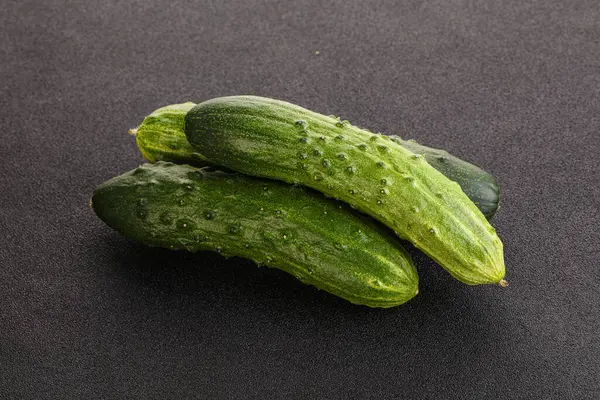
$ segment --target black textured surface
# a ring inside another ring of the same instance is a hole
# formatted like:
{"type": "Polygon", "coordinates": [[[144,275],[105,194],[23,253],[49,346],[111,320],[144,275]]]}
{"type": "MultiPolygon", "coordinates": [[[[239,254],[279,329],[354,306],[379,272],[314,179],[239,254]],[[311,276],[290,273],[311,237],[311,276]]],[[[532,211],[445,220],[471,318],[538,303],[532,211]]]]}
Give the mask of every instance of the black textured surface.
{"type": "Polygon", "coordinates": [[[142,1],[26,1],[0,1],[0,333],[0,398],[22,399],[95,398],[513,398],[600,399],[600,220],[599,209],[600,187],[600,6],[597,1],[357,1],[245,1],[221,3],[142,1]],[[165,104],[234,94],[255,94],[285,99],[326,114],[335,113],[363,127],[412,137],[482,165],[496,175],[503,188],[502,207],[494,223],[504,243],[510,288],[464,286],[413,250],[421,277],[421,294],[404,306],[387,311],[354,306],[300,283],[277,270],[258,269],[243,260],[225,260],[213,253],[192,255],[142,247],[108,229],[87,207],[94,186],[141,163],[133,139],[125,133],[154,109],[165,104]]]}

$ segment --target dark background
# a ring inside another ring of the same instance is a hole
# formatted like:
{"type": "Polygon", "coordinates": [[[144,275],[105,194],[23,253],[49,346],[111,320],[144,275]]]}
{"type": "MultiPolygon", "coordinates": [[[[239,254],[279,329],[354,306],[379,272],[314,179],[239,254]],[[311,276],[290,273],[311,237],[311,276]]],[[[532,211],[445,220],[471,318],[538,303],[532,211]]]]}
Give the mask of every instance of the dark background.
{"type": "Polygon", "coordinates": [[[167,398],[262,398],[589,399],[600,399],[600,213],[600,5],[596,0],[582,1],[313,1],[101,1],[29,1],[0,1],[0,398],[15,399],[167,398]],[[323,113],[340,115],[363,127],[413,138],[474,162],[495,174],[502,186],[502,208],[493,223],[504,243],[509,287],[469,287],[458,282],[418,252],[412,251],[421,279],[419,296],[401,307],[385,310],[355,306],[299,282],[278,270],[258,269],[242,259],[226,260],[213,253],[190,254],[143,247],[109,229],[90,210],[87,203],[96,185],[143,162],[128,131],[155,109],[166,104],[236,94],[254,94],[284,99],[323,113]]]}

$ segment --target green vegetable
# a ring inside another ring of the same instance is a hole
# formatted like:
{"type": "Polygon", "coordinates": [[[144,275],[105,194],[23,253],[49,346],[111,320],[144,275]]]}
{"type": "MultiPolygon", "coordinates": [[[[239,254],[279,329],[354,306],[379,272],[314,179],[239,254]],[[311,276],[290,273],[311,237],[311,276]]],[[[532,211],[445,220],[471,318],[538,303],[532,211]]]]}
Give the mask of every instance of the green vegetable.
{"type": "Polygon", "coordinates": [[[433,167],[451,180],[458,183],[462,190],[484,215],[489,220],[494,216],[499,207],[500,197],[500,188],[495,178],[491,174],[476,166],[450,154],[447,151],[428,147],[411,140],[406,141],[397,136],[390,136],[391,140],[414,153],[423,155],[426,161],[433,167]]]}
{"type": "Polygon", "coordinates": [[[251,96],[234,96],[214,99],[196,105],[185,115],[185,132],[190,144],[210,160],[233,170],[251,175],[276,179],[291,183],[302,184],[344,201],[384,223],[436,261],[454,277],[467,284],[504,283],[505,272],[502,243],[484,216],[462,191],[457,183],[451,181],[427,163],[423,156],[411,152],[385,136],[360,129],[338,119],[321,115],[283,101],[251,96]]]}
{"type": "Polygon", "coordinates": [[[216,171],[210,167],[198,168],[164,162],[145,165],[108,181],[97,188],[92,199],[92,208],[103,221],[124,235],[148,245],[193,251],[204,250],[216,251],[226,256],[238,256],[254,260],[257,264],[280,268],[301,280],[355,303],[375,307],[390,307],[404,303],[418,293],[418,276],[408,255],[394,236],[370,219],[357,213],[344,204],[325,197],[320,193],[301,187],[290,186],[280,182],[255,178],[239,174],[216,171]]]}
{"type": "Polygon", "coordinates": [[[168,161],[176,163],[186,163],[198,166],[205,166],[212,165],[206,158],[194,150],[185,138],[184,129],[184,120],[185,114],[196,104],[189,102],[188,103],[169,105],[158,109],[146,117],[138,127],[128,131],[136,137],[136,143],[140,151],[145,159],[153,163],[160,161],[168,161]]]}
{"type": "MultiPolygon", "coordinates": [[[[195,103],[189,103],[171,105],[158,109],[151,114],[135,129],[129,132],[136,134],[137,144],[142,154],[148,161],[153,162],[160,160],[195,165],[200,167],[212,164],[189,144],[185,136],[184,127],[184,118],[186,113],[194,107],[195,103]]],[[[462,189],[489,220],[493,217],[499,206],[499,187],[495,179],[491,174],[476,166],[451,155],[445,151],[432,148],[419,144],[412,140],[406,141],[397,136],[390,135],[391,139],[414,153],[423,155],[428,163],[450,179],[458,183],[462,189]]]]}

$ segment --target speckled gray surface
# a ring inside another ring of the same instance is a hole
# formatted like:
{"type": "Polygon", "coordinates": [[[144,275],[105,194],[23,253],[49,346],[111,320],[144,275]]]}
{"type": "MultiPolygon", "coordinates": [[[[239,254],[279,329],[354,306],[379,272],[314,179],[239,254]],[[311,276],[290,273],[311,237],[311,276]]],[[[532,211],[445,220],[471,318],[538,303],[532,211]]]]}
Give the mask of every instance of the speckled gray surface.
{"type": "Polygon", "coordinates": [[[155,0],[124,2],[0,1],[0,290],[0,397],[13,399],[170,398],[415,398],[438,399],[524,398],[600,399],[600,213],[600,4],[596,1],[329,1],[160,2],[155,0]],[[258,269],[242,259],[225,260],[214,253],[188,254],[146,248],[119,236],[96,218],[87,206],[94,186],[143,162],[126,132],[154,109],[165,104],[234,94],[255,94],[289,100],[319,112],[337,114],[361,126],[413,138],[459,155],[494,172],[503,187],[502,207],[493,223],[504,242],[510,288],[464,286],[416,251],[412,251],[421,276],[421,293],[404,307],[371,311],[302,285],[278,270],[258,269]]]}

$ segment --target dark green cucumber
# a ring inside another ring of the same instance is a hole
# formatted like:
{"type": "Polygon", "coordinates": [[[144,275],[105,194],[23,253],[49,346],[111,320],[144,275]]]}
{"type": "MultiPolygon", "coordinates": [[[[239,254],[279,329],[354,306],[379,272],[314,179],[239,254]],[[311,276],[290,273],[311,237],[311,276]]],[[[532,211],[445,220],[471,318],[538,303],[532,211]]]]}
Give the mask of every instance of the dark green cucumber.
{"type": "MultiPolygon", "coordinates": [[[[209,161],[191,146],[186,139],[184,129],[184,118],[186,113],[194,107],[194,103],[189,102],[182,104],[176,104],[160,108],[148,116],[137,128],[129,131],[136,134],[136,141],[141,153],[148,161],[153,162],[160,160],[199,166],[212,165],[209,161]]],[[[499,206],[499,186],[493,176],[479,167],[462,160],[442,150],[432,148],[419,144],[412,140],[406,141],[397,136],[390,135],[391,139],[414,153],[423,155],[428,163],[450,179],[458,183],[462,189],[489,220],[493,217],[499,206]]]]}
{"type": "Polygon", "coordinates": [[[242,173],[305,185],[346,202],[383,223],[435,260],[453,276],[467,284],[504,283],[505,272],[502,243],[485,217],[463,192],[458,184],[450,180],[426,162],[424,157],[407,150],[386,136],[371,133],[334,118],[325,116],[286,102],[253,96],[234,96],[214,99],[198,104],[187,113],[185,119],[185,132],[190,144],[213,162],[242,173]]]}
{"type": "Polygon", "coordinates": [[[354,303],[375,307],[390,307],[404,303],[418,293],[418,278],[409,256],[390,232],[370,219],[354,211],[347,205],[325,197],[320,193],[301,187],[294,187],[280,182],[255,178],[240,174],[217,171],[210,167],[198,168],[164,162],[145,165],[108,181],[97,188],[92,199],[92,208],[103,221],[121,233],[147,245],[192,251],[205,250],[216,251],[226,256],[239,256],[253,260],[258,264],[279,268],[294,275],[303,282],[327,291],[354,303]]]}
{"type": "Polygon", "coordinates": [[[406,141],[397,136],[389,135],[392,140],[414,153],[423,155],[428,163],[451,180],[458,183],[462,190],[484,215],[489,220],[494,216],[499,207],[500,197],[500,188],[494,176],[477,166],[463,160],[450,154],[444,150],[432,148],[422,145],[413,140],[406,141]]]}

